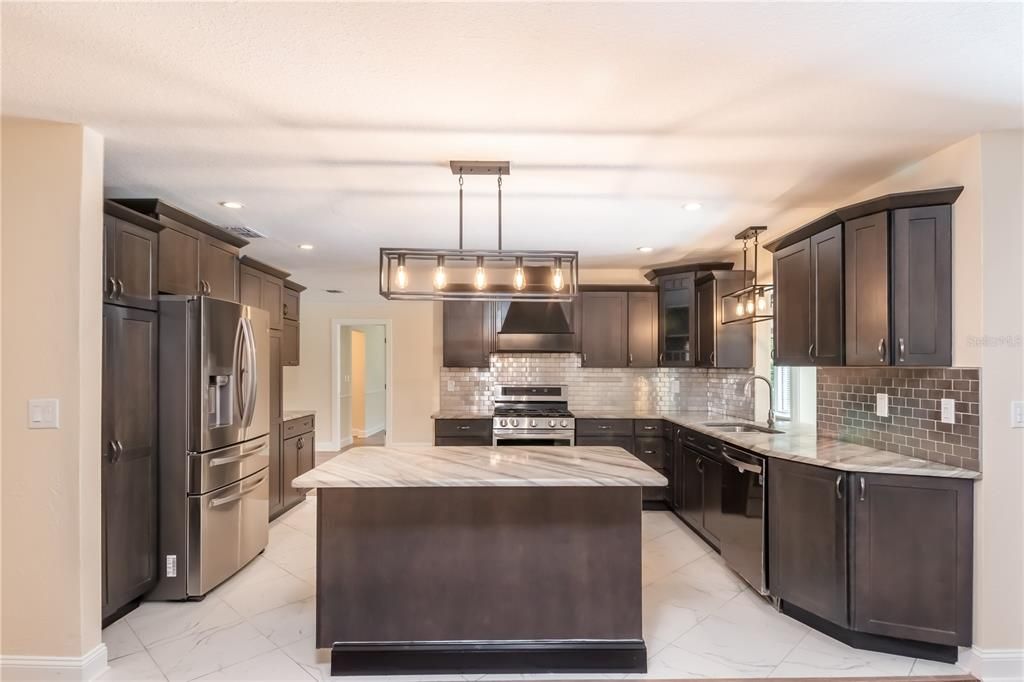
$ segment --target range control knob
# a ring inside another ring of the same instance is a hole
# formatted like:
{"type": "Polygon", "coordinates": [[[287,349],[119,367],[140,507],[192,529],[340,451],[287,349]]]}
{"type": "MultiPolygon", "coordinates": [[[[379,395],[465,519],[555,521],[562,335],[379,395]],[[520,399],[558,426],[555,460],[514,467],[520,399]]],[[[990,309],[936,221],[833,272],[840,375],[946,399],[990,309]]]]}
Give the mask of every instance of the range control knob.
{"type": "Polygon", "coordinates": [[[550,428],[554,428],[556,426],[556,422],[554,419],[550,419],[552,420],[549,420],[548,425],[550,428]]]}
{"type": "Polygon", "coordinates": [[[529,425],[532,429],[532,427],[536,427],[536,421],[535,419],[531,419],[529,423],[529,425]]]}
{"type": "Polygon", "coordinates": [[[506,427],[507,425],[507,420],[505,419],[501,419],[500,422],[500,426],[502,427],[506,427]]]}
{"type": "Polygon", "coordinates": [[[519,423],[519,420],[515,418],[511,419],[511,426],[514,427],[518,427],[519,423]]]}
{"type": "Polygon", "coordinates": [[[560,422],[560,426],[564,428],[568,426],[568,421],[564,419],[563,418],[560,422]]]}

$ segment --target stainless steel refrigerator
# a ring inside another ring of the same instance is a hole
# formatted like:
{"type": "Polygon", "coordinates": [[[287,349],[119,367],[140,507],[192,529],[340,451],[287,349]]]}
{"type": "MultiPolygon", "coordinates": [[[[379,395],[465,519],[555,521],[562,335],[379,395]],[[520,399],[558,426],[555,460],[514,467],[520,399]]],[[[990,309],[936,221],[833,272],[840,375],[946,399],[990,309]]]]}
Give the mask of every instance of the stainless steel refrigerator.
{"type": "Polygon", "coordinates": [[[159,444],[160,476],[160,580],[148,598],[166,600],[200,598],[240,569],[264,549],[268,540],[270,433],[269,396],[270,365],[269,316],[263,309],[203,296],[164,296],[159,302],[160,348],[159,444]]]}

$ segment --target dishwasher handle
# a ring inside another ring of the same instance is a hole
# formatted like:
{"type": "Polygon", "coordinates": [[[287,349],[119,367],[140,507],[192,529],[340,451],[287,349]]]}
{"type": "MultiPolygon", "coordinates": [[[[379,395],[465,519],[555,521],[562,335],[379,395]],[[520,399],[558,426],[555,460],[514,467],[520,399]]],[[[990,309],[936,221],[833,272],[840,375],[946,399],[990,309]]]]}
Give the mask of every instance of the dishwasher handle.
{"type": "Polygon", "coordinates": [[[741,472],[749,472],[756,475],[761,475],[763,472],[763,461],[758,458],[753,458],[758,460],[758,463],[748,462],[729,455],[733,448],[726,446],[721,449],[721,453],[727,462],[741,472]]]}

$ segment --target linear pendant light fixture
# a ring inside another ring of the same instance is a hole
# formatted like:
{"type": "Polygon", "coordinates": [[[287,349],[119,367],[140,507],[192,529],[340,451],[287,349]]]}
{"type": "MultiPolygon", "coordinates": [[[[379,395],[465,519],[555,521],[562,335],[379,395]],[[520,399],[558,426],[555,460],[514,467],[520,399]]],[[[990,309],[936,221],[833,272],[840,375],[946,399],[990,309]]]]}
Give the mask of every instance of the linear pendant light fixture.
{"type": "Polygon", "coordinates": [[[722,296],[721,301],[722,308],[721,313],[722,324],[752,323],[771,320],[774,318],[774,286],[770,284],[758,284],[757,279],[759,234],[768,228],[765,226],[750,226],[734,237],[743,242],[743,270],[747,271],[748,240],[753,240],[753,277],[750,285],[722,296]]]}
{"type": "Polygon", "coordinates": [[[578,252],[550,250],[504,250],[502,238],[502,176],[510,175],[510,163],[506,161],[451,161],[450,166],[459,183],[459,241],[457,249],[381,248],[379,264],[380,294],[385,298],[393,300],[469,300],[492,301],[522,300],[543,301],[568,301],[574,299],[578,291],[578,252]],[[497,250],[475,250],[463,248],[463,194],[464,176],[497,175],[497,250]]]}

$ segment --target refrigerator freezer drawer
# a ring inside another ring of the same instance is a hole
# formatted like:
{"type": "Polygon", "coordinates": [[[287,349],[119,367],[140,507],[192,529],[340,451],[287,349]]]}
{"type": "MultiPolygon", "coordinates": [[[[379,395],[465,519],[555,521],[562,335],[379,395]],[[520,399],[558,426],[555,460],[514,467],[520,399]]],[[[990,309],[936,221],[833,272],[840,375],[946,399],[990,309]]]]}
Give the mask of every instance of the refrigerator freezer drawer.
{"type": "Polygon", "coordinates": [[[204,453],[188,454],[188,468],[189,472],[188,495],[200,495],[210,492],[237,481],[269,466],[270,449],[269,436],[263,436],[253,440],[204,453]]]}
{"type": "Polygon", "coordinates": [[[187,592],[189,596],[200,596],[205,594],[236,572],[264,549],[268,540],[269,492],[269,469],[264,469],[238,482],[206,494],[188,497],[189,512],[187,592]]]}

